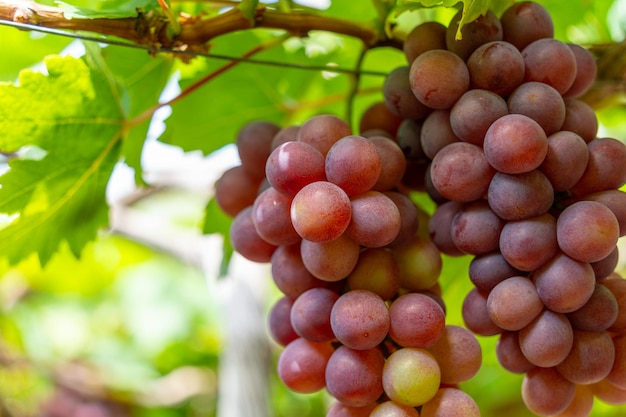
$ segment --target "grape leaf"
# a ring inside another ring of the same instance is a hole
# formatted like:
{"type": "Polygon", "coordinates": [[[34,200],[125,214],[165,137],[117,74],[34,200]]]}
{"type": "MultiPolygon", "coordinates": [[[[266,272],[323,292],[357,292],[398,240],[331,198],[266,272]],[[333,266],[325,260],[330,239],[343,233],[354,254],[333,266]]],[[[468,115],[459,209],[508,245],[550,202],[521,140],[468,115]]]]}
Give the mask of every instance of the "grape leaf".
{"type": "Polygon", "coordinates": [[[100,0],[96,1],[92,0],[69,0],[67,1],[54,1],[63,11],[66,18],[120,18],[137,16],[138,9],[144,12],[160,8],[155,0],[100,0]]]}
{"type": "Polygon", "coordinates": [[[107,223],[106,186],[113,168],[119,157],[124,119],[118,98],[113,93],[111,86],[101,72],[88,66],[87,61],[75,58],[52,56],[44,60],[48,75],[25,69],[20,73],[17,84],[0,84],[0,150],[14,151],[25,146],[37,146],[46,152],[41,160],[12,160],[8,171],[0,177],[0,211],[17,217],[0,232],[0,254],[14,263],[36,251],[42,263],[46,263],[57,249],[62,241],[66,241],[77,256],[86,242],[93,239],[99,227],[107,223]]]}
{"type": "Polygon", "coordinates": [[[219,276],[223,277],[227,275],[229,262],[232,257],[234,250],[230,241],[229,231],[233,220],[225,214],[218,206],[216,201],[213,197],[208,203],[205,209],[205,214],[203,228],[203,234],[219,234],[223,239],[223,251],[220,266],[219,276]]]}
{"type": "Polygon", "coordinates": [[[419,4],[425,7],[432,7],[436,6],[453,7],[459,2],[463,2],[463,10],[456,36],[457,39],[461,39],[461,30],[463,25],[474,20],[480,16],[486,14],[490,9],[499,16],[499,12],[515,1],[513,0],[402,0],[398,2],[398,6],[414,3],[419,4]]]}
{"type": "MultiPolygon", "coordinates": [[[[117,86],[116,90],[121,92],[120,100],[125,116],[131,120],[156,105],[162,92],[170,77],[174,60],[166,55],[158,55],[153,57],[146,53],[142,53],[130,48],[115,46],[109,46],[103,49],[90,42],[86,42],[85,45],[90,57],[101,71],[110,79],[110,83],[117,86]]],[[[142,176],[141,157],[151,118],[148,118],[129,131],[123,142],[122,152],[124,160],[135,171],[135,179],[138,184],[144,184],[142,176]]]]}
{"type": "MultiPolygon", "coordinates": [[[[172,114],[166,121],[166,129],[159,141],[180,147],[186,151],[200,150],[207,154],[233,142],[238,129],[251,120],[268,120],[284,125],[293,122],[293,114],[299,110],[297,105],[301,99],[320,100],[339,91],[348,91],[347,76],[328,77],[318,70],[294,69],[245,63],[241,63],[206,83],[200,88],[172,105],[172,114]]],[[[323,45],[312,45],[310,49],[319,48],[319,55],[306,54],[307,46],[290,49],[280,46],[256,55],[257,58],[286,65],[290,63],[316,65],[323,65],[331,61],[339,66],[353,68],[357,50],[347,48],[328,46],[322,52],[323,45]]],[[[241,50],[250,50],[262,40],[255,35],[247,31],[226,36],[220,39],[225,47],[232,49],[231,55],[241,50]]],[[[223,61],[209,61],[193,77],[181,79],[180,84],[182,90],[226,63],[223,61]]],[[[214,53],[221,53],[217,41],[214,53]]],[[[321,111],[321,107],[310,110],[321,111]]]]}

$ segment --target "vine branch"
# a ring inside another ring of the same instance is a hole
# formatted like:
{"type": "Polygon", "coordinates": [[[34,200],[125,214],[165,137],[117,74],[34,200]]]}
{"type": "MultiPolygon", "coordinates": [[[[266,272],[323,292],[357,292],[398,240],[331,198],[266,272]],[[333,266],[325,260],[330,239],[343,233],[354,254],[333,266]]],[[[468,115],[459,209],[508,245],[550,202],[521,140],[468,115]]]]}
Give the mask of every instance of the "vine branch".
{"type": "Polygon", "coordinates": [[[373,29],[353,21],[335,18],[297,11],[283,12],[264,7],[256,9],[254,19],[250,20],[238,7],[212,17],[180,17],[179,21],[173,22],[162,12],[155,11],[145,12],[138,11],[137,16],[120,18],[66,18],[62,9],[37,3],[32,0],[18,1],[0,0],[0,20],[8,21],[51,28],[90,32],[115,36],[143,45],[149,45],[158,49],[162,47],[186,50],[207,50],[207,42],[219,36],[241,30],[256,28],[281,29],[294,36],[305,36],[312,30],[326,31],[358,38],[368,47],[372,47],[390,41],[373,29]]]}

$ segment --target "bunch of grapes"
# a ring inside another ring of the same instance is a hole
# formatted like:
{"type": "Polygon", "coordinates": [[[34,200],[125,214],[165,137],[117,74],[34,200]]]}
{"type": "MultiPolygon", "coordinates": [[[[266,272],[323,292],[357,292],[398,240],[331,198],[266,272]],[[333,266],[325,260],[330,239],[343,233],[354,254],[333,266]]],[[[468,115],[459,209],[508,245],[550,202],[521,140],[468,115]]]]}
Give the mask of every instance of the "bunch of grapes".
{"type": "Polygon", "coordinates": [[[481,365],[481,348],[474,335],[467,329],[445,324],[445,307],[437,284],[442,265],[440,252],[418,225],[426,214],[402,191],[407,161],[400,145],[389,137],[395,134],[401,119],[391,113],[382,102],[374,105],[364,113],[360,136],[354,134],[344,121],[332,115],[317,115],[299,126],[280,127],[268,122],[251,122],[240,131],[236,140],[242,164],[224,173],[216,185],[216,200],[224,211],[234,217],[230,233],[232,246],[246,258],[258,262],[271,262],[272,278],[284,296],[275,303],[269,314],[269,330],[274,340],[285,347],[278,361],[278,376],[293,392],[312,393],[325,388],[337,401],[328,412],[327,416],[384,416],[391,412],[414,416],[434,416],[453,408],[466,410],[466,416],[479,416],[478,408],[472,398],[458,388],[458,383],[473,377],[481,365]]]}
{"type": "Polygon", "coordinates": [[[480,336],[500,335],[496,354],[504,369],[523,374],[522,397],[529,410],[540,416],[588,416],[595,396],[611,404],[626,403],[626,281],[614,272],[618,259],[617,239],[626,234],[626,193],[618,189],[626,183],[626,145],[613,138],[597,138],[598,124],[594,110],[580,98],[594,82],[597,70],[594,58],[585,48],[553,39],[553,23],[546,9],[534,2],[515,3],[499,17],[490,12],[463,26],[457,36],[461,14],[455,16],[448,27],[432,22],[418,25],[408,36],[403,47],[410,65],[390,72],[383,89],[388,108],[405,121],[407,134],[400,139],[413,156],[414,172],[421,177],[411,182],[427,191],[438,206],[428,225],[432,240],[442,252],[452,256],[474,255],[468,272],[475,287],[467,296],[463,305],[463,317],[468,328],[480,336]]]}

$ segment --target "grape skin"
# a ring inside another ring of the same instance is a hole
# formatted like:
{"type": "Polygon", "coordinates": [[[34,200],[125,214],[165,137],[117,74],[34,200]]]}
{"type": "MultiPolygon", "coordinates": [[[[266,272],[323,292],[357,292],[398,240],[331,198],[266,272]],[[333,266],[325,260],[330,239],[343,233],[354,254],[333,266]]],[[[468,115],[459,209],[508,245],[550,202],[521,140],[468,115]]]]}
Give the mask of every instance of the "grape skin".
{"type": "Polygon", "coordinates": [[[302,142],[286,142],[274,149],[267,159],[265,170],[267,180],[272,187],[290,196],[294,196],[305,186],[314,182],[326,180],[324,158],[318,150],[309,144],[302,142]]]}
{"type": "Polygon", "coordinates": [[[295,332],[301,337],[314,342],[325,342],[335,339],[335,335],[331,327],[331,312],[333,307],[339,296],[336,292],[326,288],[312,288],[302,293],[294,302],[291,309],[290,320],[295,332]]]}
{"type": "Polygon", "coordinates": [[[466,204],[463,209],[456,214],[451,223],[451,237],[452,241],[457,248],[465,253],[476,255],[487,253],[498,249],[498,245],[499,237],[504,225],[503,220],[498,217],[489,207],[488,203],[482,199],[474,202],[466,204]]]}
{"type": "Polygon", "coordinates": [[[446,49],[446,42],[445,38],[446,30],[445,26],[438,22],[431,21],[429,22],[425,22],[417,26],[409,32],[403,44],[403,50],[409,64],[411,64],[418,56],[427,51],[435,49],[446,49]]]}
{"type": "Polygon", "coordinates": [[[390,320],[389,335],[393,340],[401,346],[406,347],[426,348],[435,344],[443,334],[445,326],[445,315],[443,309],[432,299],[425,295],[417,293],[408,293],[402,295],[392,302],[389,309],[389,316],[390,320]]]}
{"type": "Polygon", "coordinates": [[[284,347],[299,337],[291,324],[290,317],[293,301],[284,295],[273,305],[268,315],[268,326],[269,332],[273,340],[284,347]]]}
{"type": "Polygon", "coordinates": [[[514,175],[497,172],[489,184],[487,196],[490,207],[501,218],[507,220],[520,220],[541,215],[547,212],[552,205],[554,198],[554,194],[553,189],[548,179],[538,170],[531,171],[514,175]]]}
{"type": "Polygon", "coordinates": [[[590,298],[594,290],[596,281],[590,264],[572,259],[564,254],[560,253],[532,273],[532,277],[536,286],[539,295],[546,307],[555,312],[566,313],[572,312],[583,306],[590,298]]]}
{"type": "Polygon", "coordinates": [[[232,222],[229,234],[231,243],[235,251],[236,251],[247,259],[256,262],[262,263],[269,262],[274,252],[278,247],[264,240],[257,232],[252,217],[252,206],[248,206],[237,215],[232,222]]]}
{"type": "Polygon", "coordinates": [[[383,367],[385,363],[385,359],[379,348],[364,350],[356,350],[340,345],[330,357],[325,372],[326,388],[330,394],[343,404],[353,407],[364,407],[376,401],[383,392],[383,367]]]}
{"type": "Polygon", "coordinates": [[[546,156],[538,169],[546,176],[552,185],[555,192],[560,192],[568,190],[576,184],[582,176],[586,168],[589,157],[589,153],[588,148],[585,142],[578,134],[568,131],[559,131],[549,136],[546,156]]]}
{"type": "Polygon", "coordinates": [[[389,244],[397,237],[401,227],[401,219],[399,210],[395,203],[384,194],[377,191],[369,191],[360,194],[352,198],[350,202],[351,206],[351,218],[345,233],[353,240],[362,246],[371,248],[376,247],[383,247],[389,244]]]}
{"type": "Polygon", "coordinates": [[[439,151],[433,160],[430,168],[433,184],[438,192],[443,196],[453,201],[468,202],[482,198],[487,192],[494,177],[498,175],[488,161],[480,147],[469,143],[459,142],[447,145],[439,151]]]}
{"type": "Polygon", "coordinates": [[[468,59],[467,64],[470,75],[471,83],[471,88],[488,90],[494,92],[502,97],[506,97],[523,82],[525,69],[523,57],[518,49],[510,43],[502,41],[493,41],[484,44],[476,49],[468,59]]]}
{"type": "Polygon", "coordinates": [[[456,384],[467,381],[477,374],[482,364],[482,352],[480,344],[474,335],[467,329],[460,326],[450,325],[446,325],[442,334],[438,341],[432,346],[427,349],[437,361],[440,367],[442,384],[456,384]]]}
{"type": "Polygon", "coordinates": [[[315,277],[324,281],[335,282],[347,277],[353,270],[358,260],[360,250],[359,245],[344,234],[336,239],[328,242],[312,242],[304,239],[301,244],[301,254],[304,265],[315,277]]]}
{"type": "Polygon", "coordinates": [[[454,104],[469,87],[469,72],[463,60],[450,51],[437,49],[425,52],[416,58],[411,65],[410,72],[410,80],[411,88],[416,97],[425,105],[434,109],[450,109],[454,104]]]}
{"type": "Polygon", "coordinates": [[[487,132],[489,128],[495,121],[509,113],[507,105],[503,98],[488,90],[472,89],[465,92],[454,105],[450,112],[449,123],[453,132],[460,140],[480,146],[482,146],[487,132]]]}
{"type": "Polygon", "coordinates": [[[352,132],[348,124],[337,116],[326,114],[314,116],[306,121],[300,128],[297,136],[297,140],[308,144],[315,148],[325,157],[332,145],[342,138],[351,135],[352,132]]]}
{"type": "Polygon", "coordinates": [[[553,368],[544,368],[536,367],[528,372],[524,377],[522,384],[522,398],[525,404],[530,411],[540,416],[552,416],[561,412],[567,408],[574,398],[576,385],[564,378],[553,368]]]}
{"type": "Polygon", "coordinates": [[[495,286],[488,296],[487,301],[487,310],[490,317],[497,326],[505,330],[514,331],[524,328],[542,312],[544,306],[532,281],[525,277],[514,276],[506,279],[495,286]]]}
{"type": "Polygon", "coordinates": [[[529,117],[539,124],[543,129],[546,135],[550,135],[562,129],[566,116],[566,109],[564,101],[559,92],[549,85],[541,82],[531,81],[522,84],[512,92],[507,101],[508,109],[511,114],[521,114],[529,117]]]}
{"type": "Polygon", "coordinates": [[[485,14],[481,15],[474,20],[464,24],[460,31],[460,38],[457,34],[461,19],[463,15],[463,11],[459,11],[451,20],[446,30],[446,46],[448,50],[453,52],[459,56],[463,61],[467,60],[475,49],[488,42],[502,40],[503,36],[501,22],[493,12],[489,10],[485,14]]]}
{"type": "Polygon", "coordinates": [[[382,371],[384,393],[392,400],[404,405],[415,407],[425,403],[435,396],[439,388],[441,375],[437,362],[429,352],[423,349],[413,348],[402,348],[392,353],[387,359],[382,371]]]}
{"type": "Polygon", "coordinates": [[[421,409],[421,417],[481,417],[480,410],[477,404],[468,394],[461,390],[456,388],[441,388],[432,399],[423,405],[421,409]]]}
{"type": "Polygon", "coordinates": [[[367,290],[351,290],[340,296],[335,302],[330,313],[330,325],[335,336],[343,345],[352,349],[365,350],[374,348],[383,341],[390,329],[390,313],[384,301],[379,295],[367,290]]]}
{"type": "Polygon", "coordinates": [[[503,227],[499,237],[499,248],[502,256],[512,267],[524,271],[532,271],[538,268],[557,254],[559,249],[557,241],[557,220],[551,215],[547,213],[540,216],[530,218],[522,220],[507,222],[503,227]]]}
{"type": "Polygon", "coordinates": [[[549,85],[557,90],[561,94],[565,93],[573,84],[576,74],[576,60],[572,51],[566,44],[558,40],[550,38],[545,38],[534,41],[521,51],[524,59],[526,69],[524,81],[538,81],[549,85]]]}
{"type": "Polygon", "coordinates": [[[293,391],[301,393],[310,393],[318,391],[324,388],[326,384],[325,379],[325,372],[327,363],[334,351],[334,349],[330,343],[326,342],[322,343],[312,342],[302,338],[298,338],[288,344],[279,356],[277,369],[278,375],[283,383],[293,391]]]}
{"type": "Polygon", "coordinates": [[[593,332],[578,330],[574,330],[574,339],[572,348],[569,354],[556,368],[560,374],[570,381],[579,384],[590,384],[598,382],[602,380],[608,376],[613,366],[615,358],[615,348],[609,332],[593,332]]]}
{"type": "Polygon", "coordinates": [[[337,185],[343,189],[348,196],[356,196],[371,189],[377,182],[381,172],[381,162],[379,154],[376,148],[372,142],[364,137],[351,135],[343,138],[336,142],[329,150],[326,156],[325,163],[325,171],[327,180],[337,185]]]}
{"type": "Polygon", "coordinates": [[[505,11],[500,18],[503,30],[503,40],[508,42],[516,46],[521,51],[529,44],[539,39],[546,38],[552,38],[554,35],[554,28],[551,16],[544,6],[532,1],[524,1],[513,4],[505,11]]]}
{"type": "Polygon", "coordinates": [[[519,345],[522,352],[529,362],[537,366],[544,368],[548,368],[559,364],[566,358],[570,351],[573,344],[573,330],[569,321],[565,315],[561,313],[556,313],[546,309],[542,312],[530,323],[519,331],[518,336],[519,345]]]}

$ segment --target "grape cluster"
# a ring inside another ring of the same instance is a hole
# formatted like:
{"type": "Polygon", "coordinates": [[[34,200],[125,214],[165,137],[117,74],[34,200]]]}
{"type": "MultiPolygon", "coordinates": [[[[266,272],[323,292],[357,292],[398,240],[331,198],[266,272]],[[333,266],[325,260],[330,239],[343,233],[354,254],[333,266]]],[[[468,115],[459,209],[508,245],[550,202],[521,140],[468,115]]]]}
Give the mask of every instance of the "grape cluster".
{"type": "Polygon", "coordinates": [[[386,416],[390,413],[412,416],[433,416],[461,407],[468,417],[480,415],[472,398],[458,388],[458,383],[473,377],[481,365],[481,348],[475,336],[468,329],[445,324],[445,308],[438,285],[442,264],[441,253],[418,224],[427,224],[426,214],[404,193],[407,159],[396,138],[401,120],[379,101],[364,112],[358,136],[340,117],[318,114],[300,125],[281,128],[269,122],[252,122],[240,129],[236,141],[242,164],[224,173],[216,185],[216,201],[225,212],[234,217],[230,232],[232,246],[244,257],[257,262],[270,262],[273,281],[284,296],[273,305],[268,318],[269,331],[274,340],[284,347],[278,362],[278,376],[293,392],[308,393],[326,389],[337,401],[329,410],[327,416],[386,416]]]}
{"type": "Polygon", "coordinates": [[[458,37],[460,11],[447,27],[431,21],[417,26],[408,36],[403,48],[410,64],[389,74],[384,87],[386,103],[391,112],[403,118],[400,144],[411,159],[417,179],[405,183],[426,191],[438,205],[428,225],[432,240],[443,253],[453,256],[468,254],[474,256],[468,271],[474,287],[463,303],[463,316],[467,327],[480,336],[500,335],[496,354],[504,369],[523,374],[522,397],[530,411],[541,416],[588,416],[595,396],[608,403],[626,403],[626,281],[614,272],[618,259],[617,240],[626,234],[626,193],[618,189],[626,183],[626,145],[613,138],[597,138],[598,124],[594,110],[580,98],[594,82],[597,72],[594,58],[585,48],[553,39],[553,20],[542,6],[533,2],[515,3],[499,17],[490,12],[463,26],[458,37]]]}

